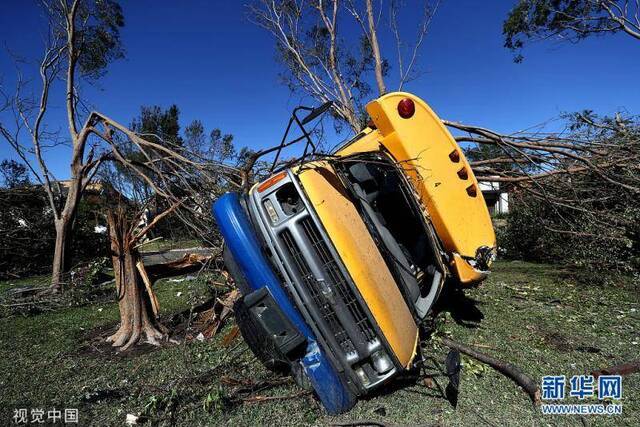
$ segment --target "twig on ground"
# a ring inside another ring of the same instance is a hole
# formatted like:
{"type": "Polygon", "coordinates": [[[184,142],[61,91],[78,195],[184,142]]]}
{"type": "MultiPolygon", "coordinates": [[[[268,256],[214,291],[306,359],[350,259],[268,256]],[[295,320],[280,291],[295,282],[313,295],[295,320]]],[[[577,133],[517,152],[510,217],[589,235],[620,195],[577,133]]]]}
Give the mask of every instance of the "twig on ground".
{"type": "Polygon", "coordinates": [[[484,348],[488,349],[495,350],[495,347],[489,346],[490,345],[480,344],[471,344],[472,347],[484,348]]]}
{"type": "Polygon", "coordinates": [[[292,399],[308,395],[312,392],[304,390],[297,393],[292,394],[288,395],[274,396],[254,396],[242,398],[243,403],[260,403],[268,401],[281,400],[285,400],[292,399]]]}
{"type": "Polygon", "coordinates": [[[367,426],[390,427],[394,425],[384,423],[376,420],[357,420],[355,421],[350,421],[338,423],[333,423],[329,425],[333,426],[348,427],[367,426]]]}
{"type": "Polygon", "coordinates": [[[594,377],[602,375],[628,375],[640,371],[640,360],[629,362],[591,372],[594,377]]]}

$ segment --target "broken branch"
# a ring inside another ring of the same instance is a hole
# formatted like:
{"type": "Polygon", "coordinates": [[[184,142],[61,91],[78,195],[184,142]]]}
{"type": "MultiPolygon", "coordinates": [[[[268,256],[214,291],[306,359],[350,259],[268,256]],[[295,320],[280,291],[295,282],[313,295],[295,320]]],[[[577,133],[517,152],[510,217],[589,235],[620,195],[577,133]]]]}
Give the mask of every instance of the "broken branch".
{"type": "Polygon", "coordinates": [[[541,404],[541,394],[537,383],[530,377],[515,366],[509,363],[497,359],[493,357],[477,351],[465,345],[444,337],[441,337],[442,343],[447,346],[490,366],[515,382],[524,390],[525,390],[535,405],[541,404]]]}

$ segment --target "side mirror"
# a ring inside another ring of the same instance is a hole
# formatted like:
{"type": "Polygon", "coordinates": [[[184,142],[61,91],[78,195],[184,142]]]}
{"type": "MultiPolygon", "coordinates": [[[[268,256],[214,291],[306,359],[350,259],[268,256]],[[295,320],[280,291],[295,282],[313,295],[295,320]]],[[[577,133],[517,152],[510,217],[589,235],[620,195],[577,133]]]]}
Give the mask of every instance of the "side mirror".
{"type": "Polygon", "coordinates": [[[301,124],[303,125],[308,123],[316,118],[330,109],[333,104],[333,101],[329,101],[312,110],[311,111],[308,115],[301,120],[301,124]]]}

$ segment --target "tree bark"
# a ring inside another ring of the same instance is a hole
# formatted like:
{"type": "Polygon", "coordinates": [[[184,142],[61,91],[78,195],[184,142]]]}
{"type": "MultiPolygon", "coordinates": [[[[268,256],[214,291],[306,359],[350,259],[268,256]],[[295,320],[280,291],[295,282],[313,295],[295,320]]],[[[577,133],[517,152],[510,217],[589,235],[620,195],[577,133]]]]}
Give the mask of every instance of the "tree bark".
{"type": "Polygon", "coordinates": [[[76,168],[72,171],[72,175],[64,207],[55,220],[56,239],[55,243],[50,292],[56,293],[61,291],[64,280],[64,275],[68,270],[70,266],[70,258],[69,249],[72,238],[73,227],[82,191],[82,175],[76,170],[80,167],[76,164],[76,168]]]}
{"type": "MultiPolygon", "coordinates": [[[[70,167],[71,171],[70,184],[63,209],[56,218],[56,238],[50,291],[55,293],[60,291],[64,273],[68,272],[69,264],[69,255],[68,250],[72,236],[72,230],[78,206],[83,190],[85,178],[90,171],[83,163],[86,143],[90,132],[89,120],[78,134],[76,119],[76,98],[75,77],[78,54],[75,42],[76,34],[76,15],[80,4],[79,0],[74,0],[67,12],[66,27],[68,64],[67,64],[66,87],[66,106],[69,130],[73,148],[70,167]]],[[[53,211],[57,208],[51,199],[53,211]]],[[[47,175],[46,170],[43,170],[43,174],[47,175]]],[[[68,5],[65,0],[64,7],[68,5]]],[[[39,148],[39,141],[36,145],[39,148]]]]}
{"type": "Polygon", "coordinates": [[[371,47],[375,62],[375,73],[378,90],[380,97],[386,93],[386,87],[384,81],[382,59],[377,38],[377,32],[375,26],[375,19],[373,11],[372,0],[367,0],[366,5],[371,47]]]}
{"type": "Polygon", "coordinates": [[[594,377],[598,377],[602,375],[628,375],[640,371],[640,360],[630,362],[613,366],[595,371],[591,373],[594,377]]]}
{"type": "Polygon", "coordinates": [[[71,224],[72,222],[69,217],[62,217],[55,221],[56,238],[55,242],[53,263],[52,268],[52,276],[50,288],[50,291],[56,293],[61,291],[64,280],[64,274],[68,269],[69,264],[68,255],[69,238],[68,237],[72,230],[71,224]]]}
{"type": "Polygon", "coordinates": [[[166,330],[158,321],[152,309],[153,291],[146,288],[137,266],[140,261],[140,256],[128,232],[129,226],[124,215],[121,211],[117,212],[109,211],[107,216],[109,228],[110,243],[120,314],[120,325],[116,333],[107,338],[107,342],[112,342],[113,347],[120,347],[120,350],[126,350],[139,342],[145,341],[156,346],[166,335],[166,330]]]}

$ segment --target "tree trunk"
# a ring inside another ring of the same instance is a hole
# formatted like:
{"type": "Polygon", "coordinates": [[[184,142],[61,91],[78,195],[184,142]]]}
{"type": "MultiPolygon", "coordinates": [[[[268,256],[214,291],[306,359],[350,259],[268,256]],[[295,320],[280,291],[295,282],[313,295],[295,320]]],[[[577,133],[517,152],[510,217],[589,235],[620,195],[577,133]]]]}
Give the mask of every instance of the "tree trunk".
{"type": "MultiPolygon", "coordinates": [[[[61,291],[64,280],[64,275],[68,270],[70,266],[70,257],[69,250],[72,238],[73,227],[78,207],[82,192],[82,175],[79,166],[75,166],[72,170],[72,176],[65,201],[64,207],[55,221],[56,237],[52,270],[52,277],[50,291],[55,293],[61,291]]],[[[55,205],[51,207],[55,210],[55,205]]]]}
{"type": "Polygon", "coordinates": [[[71,241],[72,226],[74,218],[68,215],[62,215],[59,219],[55,220],[56,239],[55,244],[50,291],[55,293],[61,291],[64,280],[64,274],[68,271],[69,265],[69,253],[68,249],[71,241]]]}
{"type": "Polygon", "coordinates": [[[386,93],[386,87],[384,82],[383,63],[377,38],[377,31],[375,27],[375,19],[373,11],[372,0],[367,0],[366,5],[370,37],[370,41],[375,63],[375,71],[376,81],[380,97],[386,93]]]}
{"type": "Polygon", "coordinates": [[[152,290],[147,291],[143,280],[136,266],[140,259],[140,255],[132,243],[132,239],[128,232],[129,226],[124,215],[121,211],[116,213],[109,211],[108,216],[109,231],[116,288],[120,312],[120,327],[115,334],[107,338],[107,342],[112,342],[114,347],[120,347],[124,351],[139,342],[144,341],[156,345],[166,336],[166,330],[158,321],[152,309],[152,290]]]}

